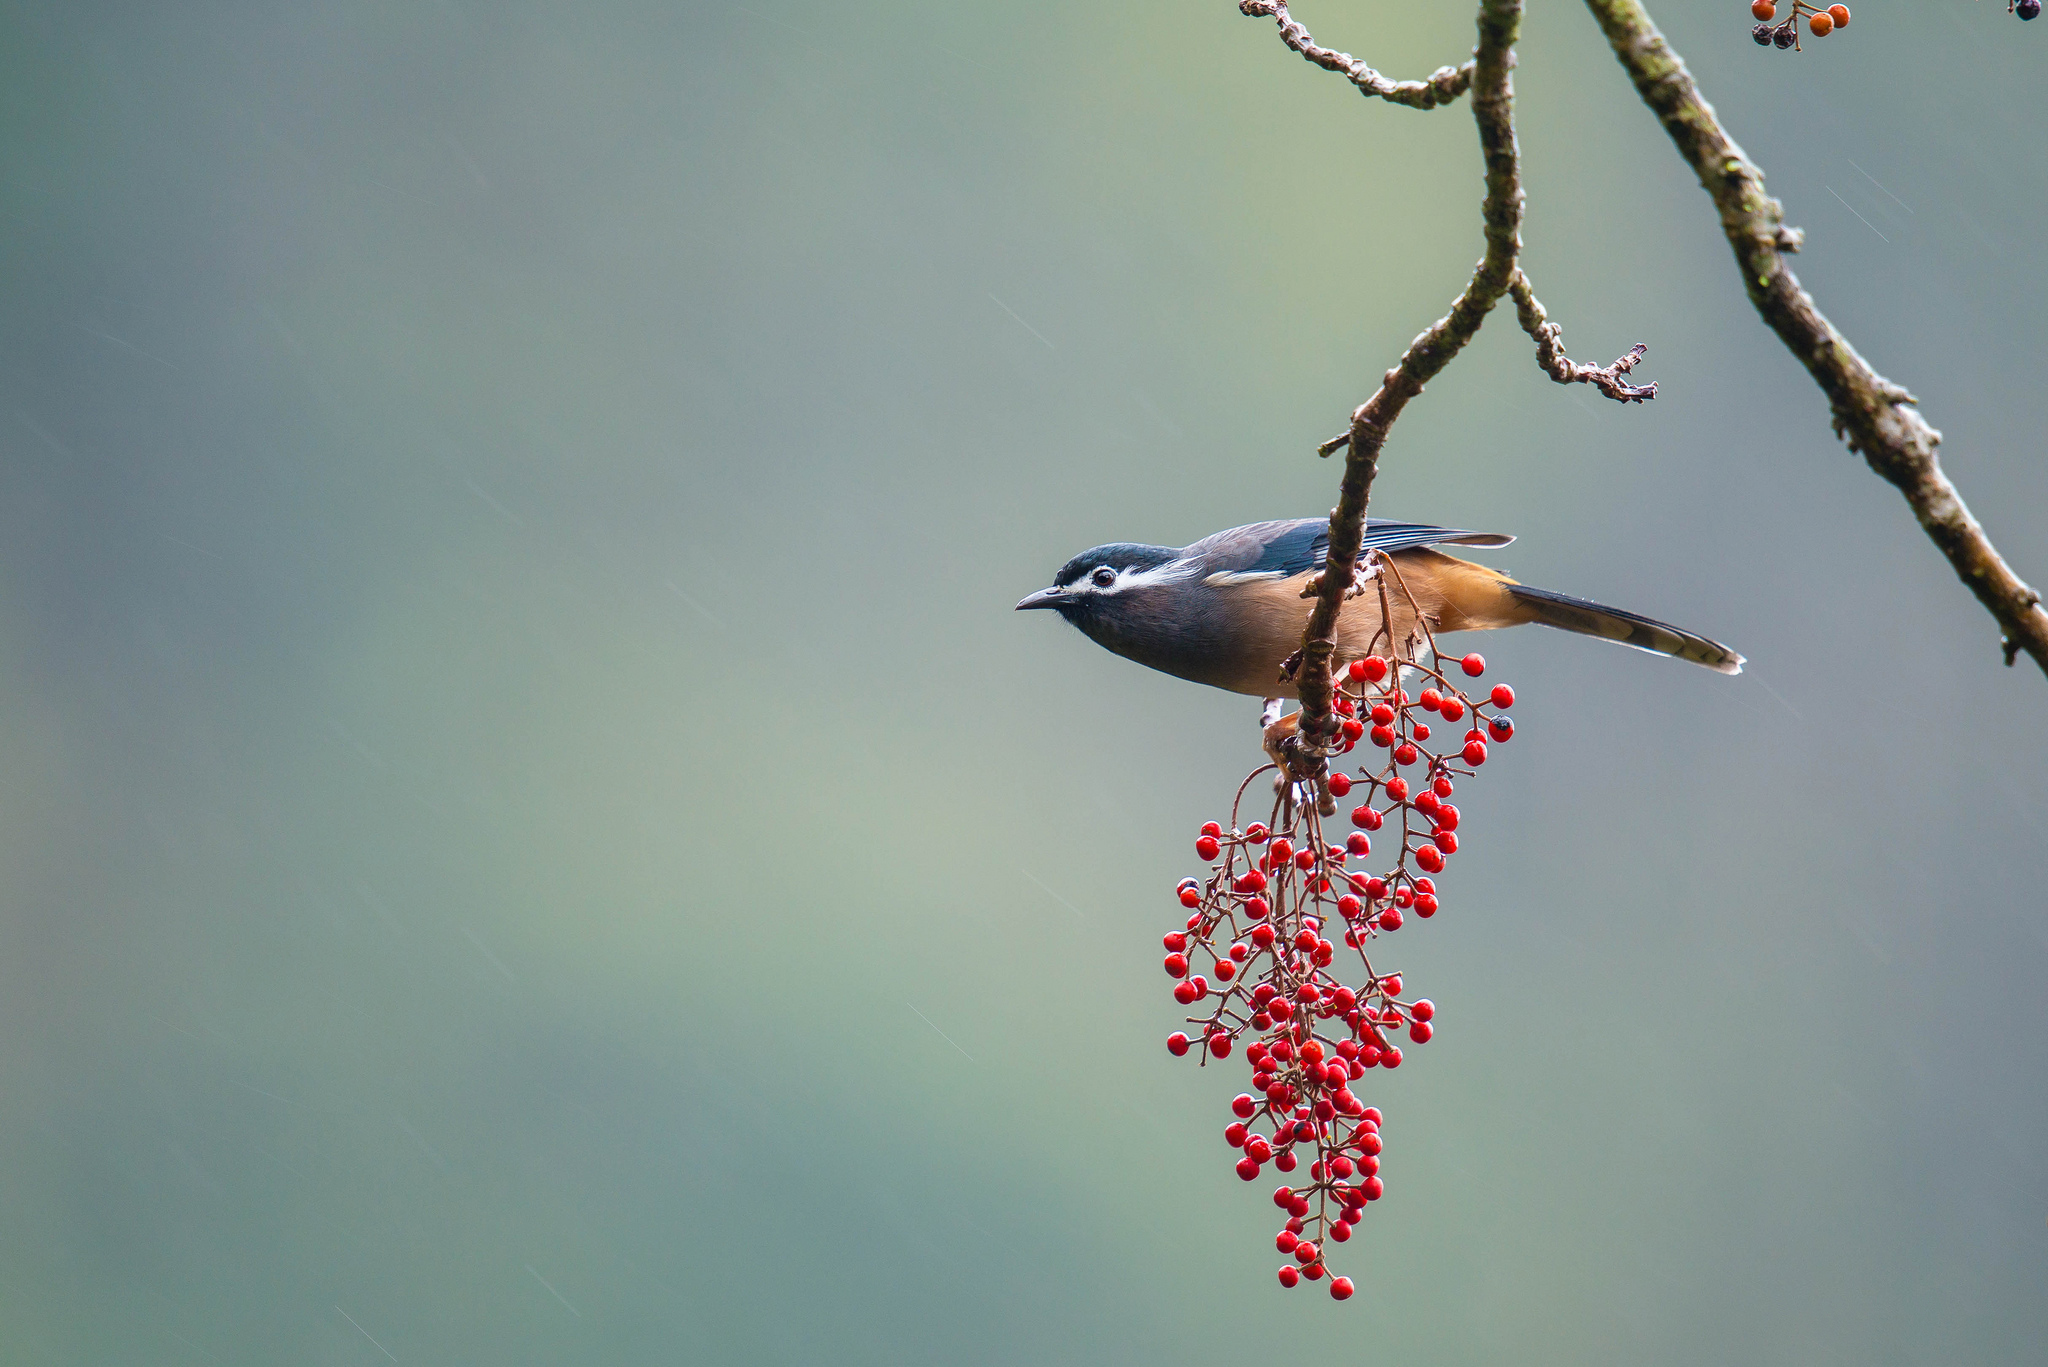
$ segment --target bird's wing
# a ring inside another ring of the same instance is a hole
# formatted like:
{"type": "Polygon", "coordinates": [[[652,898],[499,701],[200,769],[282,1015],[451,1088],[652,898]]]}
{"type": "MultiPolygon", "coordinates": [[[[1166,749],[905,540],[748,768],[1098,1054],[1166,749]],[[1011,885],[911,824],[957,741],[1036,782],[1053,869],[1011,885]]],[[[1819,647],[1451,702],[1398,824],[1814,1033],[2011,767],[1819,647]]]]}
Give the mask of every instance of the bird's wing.
{"type": "MultiPolygon", "coordinates": [[[[1328,550],[1328,519],[1312,518],[1257,523],[1220,532],[1186,547],[1182,556],[1200,560],[1212,574],[1288,577],[1322,566],[1328,550]]],[[[1440,544],[1504,547],[1515,538],[1510,536],[1375,519],[1368,519],[1363,547],[1390,552],[1407,548],[1440,544]]]]}

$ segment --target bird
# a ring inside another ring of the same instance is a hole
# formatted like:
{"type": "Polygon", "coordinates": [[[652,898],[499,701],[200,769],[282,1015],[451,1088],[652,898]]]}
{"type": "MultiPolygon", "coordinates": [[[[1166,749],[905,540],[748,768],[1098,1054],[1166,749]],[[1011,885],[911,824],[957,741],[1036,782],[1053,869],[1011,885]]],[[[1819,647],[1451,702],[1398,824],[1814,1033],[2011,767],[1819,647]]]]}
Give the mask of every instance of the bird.
{"type": "MultiPolygon", "coordinates": [[[[1220,531],[1179,549],[1124,541],[1096,546],[1066,561],[1049,586],[1016,603],[1016,610],[1052,610],[1111,652],[1183,680],[1271,700],[1284,681],[1286,665],[1299,649],[1314,602],[1303,590],[1324,565],[1330,540],[1328,518],[1265,521],[1220,531]]],[[[1633,612],[1517,582],[1499,571],[1437,550],[1440,546],[1497,548],[1514,541],[1511,536],[1372,518],[1365,525],[1358,584],[1337,619],[1338,665],[1381,648],[1411,658],[1424,633],[1494,629],[1536,623],[1699,664],[1725,674],[1739,674],[1745,657],[1715,640],[1633,612]],[[1360,591],[1379,570],[1374,551],[1385,557],[1386,593],[1360,591]],[[1394,620],[1383,624],[1383,602],[1394,620]]]]}

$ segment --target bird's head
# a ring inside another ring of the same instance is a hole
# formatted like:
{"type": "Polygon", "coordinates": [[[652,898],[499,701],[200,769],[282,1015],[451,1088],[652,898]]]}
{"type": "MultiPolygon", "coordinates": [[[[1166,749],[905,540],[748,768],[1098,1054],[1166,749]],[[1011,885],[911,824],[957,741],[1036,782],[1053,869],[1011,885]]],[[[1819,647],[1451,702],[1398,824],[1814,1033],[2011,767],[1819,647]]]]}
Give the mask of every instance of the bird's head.
{"type": "Polygon", "coordinates": [[[1053,585],[1028,596],[1015,605],[1017,610],[1052,609],[1085,631],[1110,624],[1137,609],[1140,600],[1183,577],[1176,573],[1182,554],[1178,549],[1133,543],[1111,543],[1089,549],[1066,562],[1055,575],[1053,585]]]}

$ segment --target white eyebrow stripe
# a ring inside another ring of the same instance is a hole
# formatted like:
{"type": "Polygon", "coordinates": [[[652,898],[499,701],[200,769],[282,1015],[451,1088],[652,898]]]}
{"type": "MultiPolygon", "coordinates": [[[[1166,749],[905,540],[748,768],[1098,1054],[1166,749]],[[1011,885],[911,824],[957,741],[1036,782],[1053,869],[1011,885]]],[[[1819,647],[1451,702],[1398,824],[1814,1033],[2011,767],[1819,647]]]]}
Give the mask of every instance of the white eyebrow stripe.
{"type": "Polygon", "coordinates": [[[1195,573],[1198,567],[1193,560],[1181,559],[1144,570],[1122,572],[1113,588],[1118,591],[1130,588],[1141,588],[1181,581],[1195,573]]]}
{"type": "Polygon", "coordinates": [[[1228,571],[1212,573],[1202,581],[1208,587],[1230,587],[1259,582],[1279,581],[1288,577],[1284,571],[1228,571]]]}

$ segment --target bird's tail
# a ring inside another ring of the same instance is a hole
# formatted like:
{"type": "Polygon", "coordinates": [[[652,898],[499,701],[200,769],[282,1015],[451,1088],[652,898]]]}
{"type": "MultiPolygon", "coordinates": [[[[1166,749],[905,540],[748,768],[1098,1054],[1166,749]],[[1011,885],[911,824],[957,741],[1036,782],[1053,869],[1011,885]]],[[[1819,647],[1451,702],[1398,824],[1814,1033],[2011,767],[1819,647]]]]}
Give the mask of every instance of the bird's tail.
{"type": "Polygon", "coordinates": [[[1745,658],[1730,648],[1712,640],[1641,615],[1559,593],[1510,582],[1504,585],[1526,620],[1580,634],[1607,639],[1642,650],[1687,660],[1727,674],[1739,673],[1745,658]]]}

